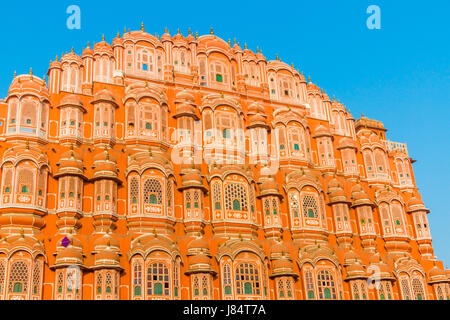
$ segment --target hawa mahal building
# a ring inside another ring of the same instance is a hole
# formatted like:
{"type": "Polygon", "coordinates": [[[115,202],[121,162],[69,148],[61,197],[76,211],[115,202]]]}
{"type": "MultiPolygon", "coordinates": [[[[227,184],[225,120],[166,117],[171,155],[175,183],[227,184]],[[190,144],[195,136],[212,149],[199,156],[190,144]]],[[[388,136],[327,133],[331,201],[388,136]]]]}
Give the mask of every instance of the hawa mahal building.
{"type": "Polygon", "coordinates": [[[15,75],[6,98],[0,102],[0,148],[1,170],[0,210],[0,299],[58,300],[63,299],[153,299],[184,300],[188,299],[441,300],[450,300],[450,272],[434,256],[427,209],[422,201],[414,178],[411,159],[405,144],[388,141],[383,123],[363,116],[356,121],[347,108],[290,66],[278,60],[268,61],[258,49],[256,53],[211,34],[202,36],[165,33],[161,36],[146,33],[143,24],[141,30],[118,34],[111,44],[103,40],[77,54],[73,50],[50,63],[47,80],[31,74],[15,75]]]}

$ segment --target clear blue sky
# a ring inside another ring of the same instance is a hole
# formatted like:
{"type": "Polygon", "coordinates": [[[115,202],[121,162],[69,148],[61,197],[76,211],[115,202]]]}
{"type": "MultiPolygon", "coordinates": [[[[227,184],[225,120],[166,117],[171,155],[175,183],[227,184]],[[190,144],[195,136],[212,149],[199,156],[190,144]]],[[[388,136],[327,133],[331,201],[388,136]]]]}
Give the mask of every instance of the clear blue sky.
{"type": "Polygon", "coordinates": [[[426,205],[431,209],[430,220],[436,255],[450,265],[450,212],[448,201],[450,194],[450,150],[448,141],[450,112],[450,29],[449,25],[450,1],[351,0],[341,1],[327,0],[306,1],[300,0],[289,2],[280,0],[252,4],[246,1],[238,1],[236,5],[210,1],[138,1],[70,1],[60,0],[56,1],[32,1],[20,2],[8,1],[2,4],[0,23],[3,44],[0,53],[0,98],[5,97],[14,72],[27,74],[31,66],[36,75],[41,76],[47,72],[49,61],[74,47],[79,54],[88,42],[99,42],[103,33],[109,42],[118,31],[122,33],[125,27],[138,31],[142,20],[148,32],[162,34],[166,26],[172,34],[179,28],[186,36],[189,26],[200,34],[208,34],[212,25],[219,38],[237,38],[243,48],[244,42],[253,50],[258,46],[268,58],[274,59],[276,54],[287,63],[293,63],[331,96],[336,95],[358,118],[361,113],[384,122],[390,140],[408,143],[410,156],[418,161],[414,164],[415,178],[426,205]],[[73,31],[66,29],[66,8],[72,4],[80,5],[82,17],[81,31],[73,31]],[[372,3],[381,7],[382,30],[368,30],[366,9],[372,3]]]}

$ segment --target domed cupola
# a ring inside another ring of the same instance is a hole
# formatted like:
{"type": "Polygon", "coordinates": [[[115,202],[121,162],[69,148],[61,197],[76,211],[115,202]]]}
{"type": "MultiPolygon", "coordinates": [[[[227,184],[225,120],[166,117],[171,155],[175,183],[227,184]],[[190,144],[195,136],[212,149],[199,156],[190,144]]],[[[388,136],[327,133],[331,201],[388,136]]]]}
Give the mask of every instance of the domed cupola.
{"type": "Polygon", "coordinates": [[[61,154],[60,158],[56,165],[58,166],[58,171],[54,174],[54,178],[58,178],[65,175],[72,175],[79,176],[85,179],[84,170],[85,168],[82,155],[77,151],[72,148],[72,149],[61,154]]]}
{"type": "Polygon", "coordinates": [[[93,245],[94,249],[92,252],[94,256],[94,269],[110,268],[119,269],[123,269],[120,265],[120,257],[121,255],[119,242],[113,237],[107,233],[95,240],[93,245]]]}
{"type": "Polygon", "coordinates": [[[329,205],[340,203],[350,204],[351,203],[348,199],[344,190],[335,176],[329,183],[328,186],[328,191],[327,193],[329,197],[329,205]]]}
{"type": "Polygon", "coordinates": [[[196,114],[197,106],[196,107],[194,96],[186,90],[184,90],[177,93],[175,102],[176,108],[176,113],[173,117],[176,119],[184,117],[189,117],[195,120],[199,120],[199,116],[196,114]]]}
{"type": "Polygon", "coordinates": [[[264,107],[257,102],[255,100],[248,108],[248,114],[247,112],[249,124],[248,129],[259,127],[268,129],[269,127],[267,124],[267,115],[265,114],[264,107]]]}
{"type": "Polygon", "coordinates": [[[122,182],[118,177],[118,172],[117,161],[115,156],[112,150],[105,149],[96,153],[93,158],[93,165],[94,173],[93,178],[94,180],[103,179],[107,178],[115,180],[117,182],[122,182]]]}

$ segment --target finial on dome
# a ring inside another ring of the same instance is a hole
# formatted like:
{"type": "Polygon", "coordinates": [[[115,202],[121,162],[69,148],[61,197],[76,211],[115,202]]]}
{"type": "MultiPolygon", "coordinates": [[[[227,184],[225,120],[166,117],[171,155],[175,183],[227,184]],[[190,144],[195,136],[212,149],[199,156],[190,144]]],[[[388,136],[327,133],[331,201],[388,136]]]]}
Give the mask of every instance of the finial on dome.
{"type": "Polygon", "coordinates": [[[361,118],[365,116],[364,115],[362,111],[361,114],[361,118]]]}
{"type": "Polygon", "coordinates": [[[131,33],[131,29],[129,27],[128,29],[128,33],[131,33]]]}
{"type": "Polygon", "coordinates": [[[180,29],[178,28],[177,30],[177,34],[180,34],[180,29]]]}
{"type": "Polygon", "coordinates": [[[102,34],[102,41],[106,40],[105,39],[104,34],[102,34]]]}
{"type": "Polygon", "coordinates": [[[259,47],[257,47],[257,53],[259,53],[259,47]]]}
{"type": "Polygon", "coordinates": [[[245,41],[244,45],[245,49],[247,49],[247,45],[245,41]]]}
{"type": "Polygon", "coordinates": [[[309,76],[308,75],[309,83],[311,83],[311,77],[309,76]]]}
{"type": "Polygon", "coordinates": [[[141,22],[141,31],[144,32],[145,32],[145,29],[144,24],[145,23],[141,22]]]}
{"type": "Polygon", "coordinates": [[[56,60],[54,61],[58,62],[59,60],[58,54],[56,57],[56,60]]]}
{"type": "Polygon", "coordinates": [[[90,48],[90,42],[88,40],[87,44],[87,48],[90,48]]]}
{"type": "Polygon", "coordinates": [[[165,33],[168,33],[168,30],[166,26],[165,29],[165,33]]]}
{"type": "Polygon", "coordinates": [[[120,38],[120,32],[117,32],[117,38],[120,38]]]}
{"type": "Polygon", "coordinates": [[[74,53],[74,48],[72,47],[71,49],[71,53],[74,53]]]}
{"type": "Polygon", "coordinates": [[[127,29],[128,28],[124,27],[124,34],[127,33],[127,29]]]}
{"type": "Polygon", "coordinates": [[[231,46],[231,41],[232,40],[228,39],[228,45],[231,46]]]}
{"type": "Polygon", "coordinates": [[[236,39],[235,37],[234,39],[234,45],[236,45],[237,44],[236,39]]]}
{"type": "Polygon", "coordinates": [[[278,54],[276,54],[276,55],[276,59],[278,62],[279,58],[278,54]]]}
{"type": "Polygon", "coordinates": [[[196,30],[196,35],[195,36],[197,40],[199,36],[198,37],[198,32],[196,30]]]}
{"type": "Polygon", "coordinates": [[[213,35],[214,34],[213,27],[211,27],[211,35],[213,35]]]}
{"type": "Polygon", "coordinates": [[[189,26],[188,33],[190,36],[192,34],[191,29],[189,26]]]}
{"type": "Polygon", "coordinates": [[[30,68],[30,70],[29,74],[32,76],[33,75],[32,68],[30,68]]]}
{"type": "Polygon", "coordinates": [[[14,70],[14,78],[16,78],[17,74],[16,70],[15,72],[14,70]]]}
{"type": "Polygon", "coordinates": [[[291,67],[294,68],[294,64],[292,63],[291,62],[291,67]]]}

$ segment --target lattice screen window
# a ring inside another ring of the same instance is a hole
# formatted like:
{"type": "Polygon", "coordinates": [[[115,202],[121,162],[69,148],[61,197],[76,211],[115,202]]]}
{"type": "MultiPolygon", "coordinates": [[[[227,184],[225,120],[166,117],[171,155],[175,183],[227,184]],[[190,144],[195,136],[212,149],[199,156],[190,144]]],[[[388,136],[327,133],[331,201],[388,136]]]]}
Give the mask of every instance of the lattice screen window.
{"type": "Polygon", "coordinates": [[[402,293],[405,300],[411,300],[411,293],[408,279],[402,279],[400,282],[402,293]]]}
{"type": "Polygon", "coordinates": [[[260,280],[259,273],[257,269],[253,264],[247,263],[240,263],[236,268],[236,291],[238,295],[261,295],[260,280]]]}
{"type": "Polygon", "coordinates": [[[40,261],[35,261],[33,268],[32,283],[32,292],[35,296],[36,295],[40,294],[41,284],[41,270],[42,262],[40,261]]]}
{"type": "Polygon", "coordinates": [[[57,293],[61,293],[63,292],[64,276],[63,270],[62,272],[61,270],[58,274],[57,279],[57,293]]]}
{"type": "Polygon", "coordinates": [[[318,288],[319,298],[322,300],[335,300],[337,299],[335,283],[334,279],[330,271],[326,270],[322,270],[318,272],[317,278],[318,288]]]}
{"type": "Polygon", "coordinates": [[[102,292],[103,278],[101,273],[99,273],[97,274],[96,283],[96,292],[97,294],[101,294],[102,292]]]}
{"type": "Polygon", "coordinates": [[[225,188],[225,202],[227,210],[242,211],[248,211],[248,204],[246,188],[242,184],[234,183],[228,183],[225,188]]]}
{"type": "Polygon", "coordinates": [[[222,208],[222,202],[221,185],[218,183],[214,183],[213,186],[213,194],[214,206],[215,210],[221,210],[222,208]]]}
{"type": "Polygon", "coordinates": [[[291,279],[287,279],[286,282],[286,288],[287,296],[288,298],[292,298],[293,297],[292,290],[292,281],[291,279]]]}
{"type": "Polygon", "coordinates": [[[193,290],[194,296],[199,296],[199,278],[198,276],[194,276],[193,283],[193,290]]]}
{"type": "Polygon", "coordinates": [[[359,288],[356,282],[357,281],[355,281],[352,286],[353,292],[354,301],[355,300],[360,300],[360,295],[359,288]]]}
{"type": "Polygon", "coordinates": [[[5,262],[0,262],[0,295],[2,295],[4,291],[4,286],[6,274],[5,262]]]}
{"type": "Polygon", "coordinates": [[[264,211],[267,216],[270,215],[270,203],[269,199],[266,198],[264,201],[264,211]]]}
{"type": "Polygon", "coordinates": [[[289,195],[289,199],[290,207],[292,215],[294,218],[298,218],[299,217],[299,213],[300,211],[298,197],[297,193],[290,193],[289,195]]]}
{"type": "Polygon", "coordinates": [[[168,180],[167,183],[167,195],[166,193],[167,199],[167,208],[170,208],[172,206],[173,198],[173,191],[172,184],[173,184],[171,180],[168,180]]]}
{"type": "Polygon", "coordinates": [[[176,262],[175,260],[174,271],[174,296],[177,297],[179,296],[179,292],[180,278],[179,280],[180,274],[180,265],[179,258],[177,258],[176,262]]]}
{"type": "Polygon", "coordinates": [[[192,205],[191,207],[191,193],[190,191],[186,191],[185,194],[185,204],[187,209],[191,209],[192,205]]]}
{"type": "Polygon", "coordinates": [[[6,194],[10,194],[12,190],[12,174],[13,168],[7,167],[6,166],[3,170],[3,192],[6,194]]]}
{"type": "Polygon", "coordinates": [[[208,295],[209,287],[208,283],[208,279],[205,275],[204,277],[203,275],[201,284],[202,288],[202,292],[203,296],[207,296],[208,295]]]}
{"type": "Polygon", "coordinates": [[[12,264],[10,270],[9,278],[9,282],[8,293],[26,293],[28,286],[28,267],[26,263],[22,261],[17,261],[12,264]]]}
{"type": "Polygon", "coordinates": [[[416,300],[425,300],[424,291],[423,285],[421,280],[417,278],[414,278],[412,281],[412,285],[414,293],[415,299],[416,300]]]}
{"type": "Polygon", "coordinates": [[[161,182],[155,179],[147,179],[144,184],[144,203],[147,204],[156,204],[161,205],[162,203],[162,187],[161,182]]]}
{"type": "Polygon", "coordinates": [[[133,277],[134,295],[137,296],[141,296],[142,294],[142,264],[139,262],[135,262],[133,270],[133,277]]]}
{"type": "Polygon", "coordinates": [[[32,170],[30,169],[20,169],[17,173],[17,184],[16,191],[19,195],[19,193],[28,194],[34,194],[34,174],[32,170]]]}
{"type": "Polygon", "coordinates": [[[148,267],[147,272],[147,295],[165,296],[169,296],[170,292],[169,272],[169,268],[165,264],[161,263],[153,263],[148,267]]]}
{"type": "Polygon", "coordinates": [[[228,264],[224,264],[223,269],[223,285],[225,293],[225,295],[231,295],[232,293],[231,287],[232,283],[232,278],[230,265],[228,264]]]}
{"type": "Polygon", "coordinates": [[[105,278],[105,290],[106,294],[108,294],[112,293],[112,289],[113,283],[112,274],[109,272],[107,272],[105,278]]]}
{"type": "Polygon", "coordinates": [[[129,200],[130,204],[138,204],[139,202],[139,180],[137,177],[133,177],[130,181],[130,188],[129,186],[130,193],[129,200]]]}
{"type": "Polygon", "coordinates": [[[282,279],[279,279],[278,282],[278,289],[279,297],[281,298],[285,298],[284,285],[284,283],[282,279]]]}
{"type": "Polygon", "coordinates": [[[194,194],[194,207],[195,209],[200,208],[200,198],[199,193],[200,195],[199,191],[195,191],[194,194]]]}
{"type": "Polygon", "coordinates": [[[312,273],[309,269],[305,274],[305,281],[306,285],[307,297],[309,300],[315,299],[314,288],[314,281],[312,273]]]}
{"type": "Polygon", "coordinates": [[[315,197],[311,195],[304,195],[302,199],[302,205],[304,217],[313,218],[318,218],[318,207],[317,202],[315,197]]]}

